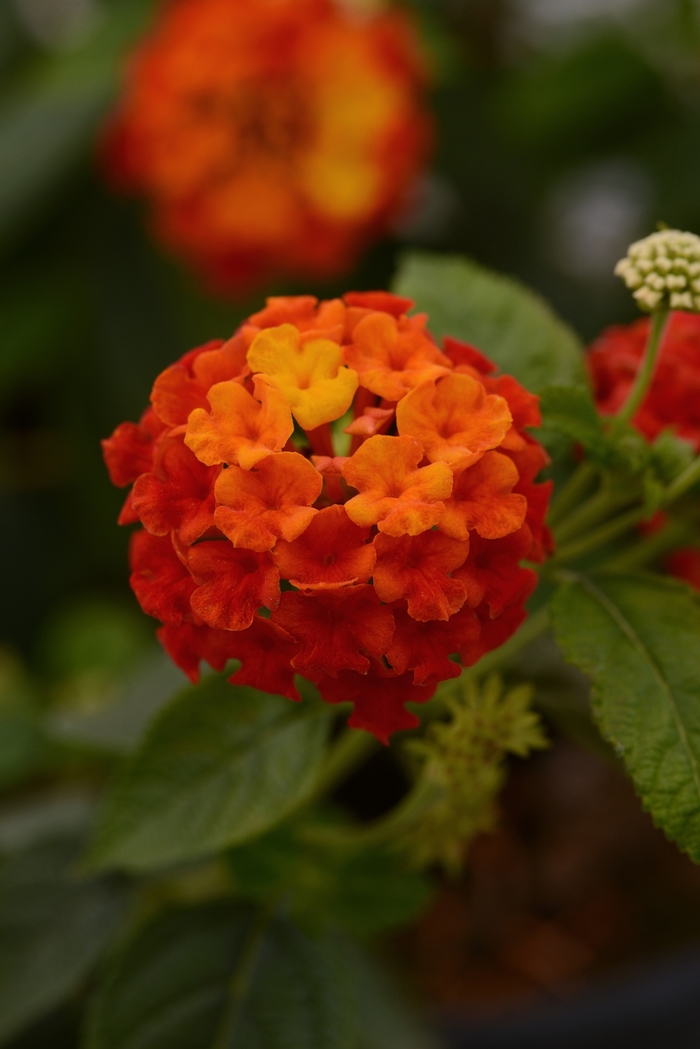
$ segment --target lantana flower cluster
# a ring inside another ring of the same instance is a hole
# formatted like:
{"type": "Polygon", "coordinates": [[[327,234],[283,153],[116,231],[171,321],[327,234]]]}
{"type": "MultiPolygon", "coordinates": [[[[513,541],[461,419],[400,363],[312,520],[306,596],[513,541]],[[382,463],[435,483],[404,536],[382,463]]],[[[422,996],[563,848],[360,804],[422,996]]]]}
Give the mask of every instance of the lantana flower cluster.
{"type": "Polygon", "coordinates": [[[424,99],[427,74],[416,31],[405,10],[352,11],[353,3],[337,0],[171,0],[161,6],[151,30],[131,58],[120,103],[104,136],[105,170],[114,185],[148,198],[155,235],[168,247],[185,258],[217,288],[243,290],[273,273],[324,275],[347,268],[366,243],[383,232],[407,205],[432,140],[432,124],[424,99]]]}
{"type": "Polygon", "coordinates": [[[149,406],[138,423],[124,422],[102,446],[113,483],[130,488],[119,522],[143,524],[130,541],[131,583],[143,610],[163,623],[157,634],[174,661],[196,682],[202,659],[219,671],[233,658],[242,663],[230,680],[298,700],[295,674],[313,681],[327,703],[354,702],[350,725],[368,730],[385,742],[392,732],[418,723],[404,703],[429,700],[439,682],[459,675],[461,670],[507,639],[525,618],[524,603],[536,584],[536,574],[521,561],[541,562],[552,548],[545,521],[551,486],[535,482],[548,457],[527,429],[541,424],[537,399],[510,376],[501,375],[477,349],[448,337],[440,350],[411,301],[385,292],[364,292],[321,303],[312,297],[272,298],[229,339],[198,347],[156,378],[149,406]]]}
{"type": "MultiPolygon", "coordinates": [[[[666,430],[670,430],[690,444],[696,453],[700,455],[700,314],[688,312],[671,313],[652,383],[632,421],[636,429],[651,442],[666,430]]],[[[597,406],[603,415],[615,415],[626,400],[642,361],[651,323],[648,318],[642,318],[629,325],[616,325],[605,330],[593,344],[587,358],[597,406]]],[[[700,548],[685,548],[673,552],[666,561],[666,569],[673,575],[700,589],[700,548]]],[[[657,516],[654,525],[664,522],[657,516]]]]}

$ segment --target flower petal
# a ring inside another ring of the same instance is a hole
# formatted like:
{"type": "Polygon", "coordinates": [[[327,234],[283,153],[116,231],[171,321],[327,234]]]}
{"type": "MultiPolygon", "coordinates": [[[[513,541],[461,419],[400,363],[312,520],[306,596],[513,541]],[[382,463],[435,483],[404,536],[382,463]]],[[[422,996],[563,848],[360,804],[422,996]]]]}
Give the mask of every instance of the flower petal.
{"type": "Polygon", "coordinates": [[[477,642],[481,632],[481,624],[474,611],[466,607],[445,621],[419,622],[409,615],[404,603],[393,606],[396,627],[392,643],[386,654],[387,659],[398,675],[413,669],[413,683],[419,685],[431,678],[441,681],[460,676],[461,666],[448,657],[477,642]]]}
{"type": "Polygon", "coordinates": [[[293,324],[284,324],[278,327],[265,329],[257,335],[248,352],[247,359],[252,372],[264,375],[266,381],[283,395],[295,418],[304,429],[310,430],[341,417],[349,409],[358,386],[358,377],[356,372],[343,366],[342,350],[336,342],[320,338],[302,339],[298,329],[293,324]]]}
{"type": "Polygon", "coordinates": [[[210,413],[199,407],[189,415],[185,443],[201,462],[211,466],[222,463],[236,464],[247,470],[272,453],[282,449],[293,432],[293,423],[288,405],[282,395],[263,381],[255,382],[255,398],[237,382],[229,381],[213,385],[208,392],[210,413]]]}
{"type": "Polygon", "coordinates": [[[376,550],[373,544],[366,542],[370,534],[369,528],[362,529],[351,522],[343,506],[333,505],[319,511],[303,534],[291,543],[279,539],[274,550],[273,557],[282,577],[290,580],[297,588],[332,587],[344,586],[350,583],[365,583],[371,577],[376,560],[376,550]]]}
{"type": "Polygon", "coordinates": [[[323,486],[323,479],[313,465],[299,453],[281,452],[260,461],[254,470],[247,471],[236,465],[222,471],[216,484],[215,493],[218,504],[214,517],[217,526],[236,546],[261,552],[273,548],[279,537],[291,542],[302,534],[318,511],[310,507],[319,496],[323,486]]]}
{"type": "Polygon", "coordinates": [[[189,545],[214,525],[214,481],[220,470],[202,465],[184,444],[181,436],[171,437],[167,435],[160,440],[156,455],[157,465],[153,472],[141,475],[133,486],[132,505],[144,525],[153,535],[165,535],[172,531],[177,531],[179,539],[189,545]]]}
{"type": "Polygon", "coordinates": [[[227,540],[202,542],[188,550],[187,563],[193,578],[198,585],[191,598],[191,607],[205,623],[213,628],[234,631],[246,630],[252,623],[255,612],[262,606],[272,610],[278,606],[280,597],[279,573],[269,554],[233,548],[227,540]]]}
{"type": "Polygon", "coordinates": [[[300,651],[291,662],[300,673],[308,675],[324,673],[334,676],[341,670],[350,669],[363,673],[370,667],[367,655],[381,657],[389,647],[394,629],[394,620],[390,609],[381,604],[372,586],[365,584],[325,591],[316,591],[307,594],[287,591],[283,593],[279,607],[272,615],[272,621],[284,629],[300,643],[300,651]]]}
{"type": "Polygon", "coordinates": [[[399,433],[412,436],[422,444],[427,458],[432,462],[441,461],[449,463],[453,469],[465,468],[478,460],[485,451],[498,447],[511,427],[512,416],[505,398],[487,393],[482,383],[470,375],[452,374],[438,381],[426,383],[409,393],[397,406],[397,425],[399,433]]]}
{"type": "Polygon", "coordinates": [[[192,620],[190,598],[197,585],[175,551],[170,536],[155,536],[146,531],[137,531],[131,537],[129,549],[129,560],[132,571],[130,584],[144,612],[166,624],[179,625],[184,620],[192,620]]]}
{"type": "Polygon", "coordinates": [[[241,668],[233,674],[229,680],[233,685],[249,685],[262,691],[284,696],[294,701],[300,701],[301,697],[294,683],[295,669],[290,663],[300,647],[286,631],[269,620],[256,614],[249,629],[231,634],[231,651],[234,657],[242,662],[241,668]]]}
{"type": "Polygon", "coordinates": [[[396,536],[417,534],[431,528],[440,520],[444,510],[443,500],[451,494],[453,482],[452,472],[446,464],[438,463],[416,469],[422,458],[422,449],[416,441],[409,437],[395,437],[378,435],[365,441],[343,467],[343,475],[348,484],[357,489],[361,493],[344,504],[351,521],[364,528],[377,523],[380,531],[396,536]]]}
{"type": "Polygon", "coordinates": [[[451,573],[462,566],[469,552],[469,545],[432,530],[415,537],[407,536],[400,538],[378,535],[374,543],[377,550],[377,562],[374,570],[373,583],[379,599],[388,602],[407,599],[409,616],[422,622],[439,619],[446,620],[461,608],[467,598],[467,589],[463,583],[450,577],[451,573]]]}
{"type": "Polygon", "coordinates": [[[500,538],[520,528],[524,522],[528,506],[528,500],[522,494],[513,494],[513,489],[519,480],[517,468],[508,456],[495,452],[486,452],[482,458],[456,475],[452,495],[445,503],[445,512],[439,523],[440,530],[454,539],[468,540],[470,530],[476,530],[482,538],[491,539],[500,538]]]}
{"type": "Polygon", "coordinates": [[[422,331],[408,321],[402,325],[386,312],[372,312],[362,319],[354,329],[352,344],[344,349],[345,360],[358,372],[360,385],[391,402],[399,401],[411,389],[427,381],[436,379],[449,373],[452,363],[438,349],[422,331]]]}

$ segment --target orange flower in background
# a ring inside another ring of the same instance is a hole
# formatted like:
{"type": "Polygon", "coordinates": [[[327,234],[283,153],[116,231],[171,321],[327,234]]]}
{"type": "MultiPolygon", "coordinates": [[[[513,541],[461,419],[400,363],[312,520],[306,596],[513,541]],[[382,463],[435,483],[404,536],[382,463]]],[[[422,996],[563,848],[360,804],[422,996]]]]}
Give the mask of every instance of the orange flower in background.
{"type": "Polygon", "coordinates": [[[243,289],[273,273],[328,275],[348,267],[365,244],[383,232],[393,218],[405,208],[413,184],[424,165],[431,137],[431,124],[423,98],[427,77],[415,30],[407,14],[396,10],[370,15],[333,0],[172,0],[163,6],[127,68],[122,98],[107,130],[104,143],[105,167],[113,184],[148,199],[155,235],[222,289],[243,289]]]}
{"type": "Polygon", "coordinates": [[[231,659],[242,664],[230,680],[299,700],[295,674],[314,681],[327,703],[354,702],[350,724],[387,740],[393,731],[417,724],[405,703],[429,700],[437,685],[506,640],[525,618],[524,604],[536,583],[536,574],[520,562],[544,560],[552,548],[545,520],[551,485],[536,483],[547,454],[525,428],[540,421],[536,399],[509,376],[492,376],[493,366],[472,348],[447,339],[444,354],[431,339],[424,318],[407,315],[413,303],[385,292],[370,292],[321,303],[310,297],[272,299],[227,342],[200,347],[155,379],[151,406],[137,423],[122,423],[102,445],[113,482],[132,487],[119,520],[143,524],[131,543],[132,586],[144,610],[162,622],[158,635],[170,657],[195,681],[202,660],[221,671],[231,659]],[[440,371],[415,385],[416,353],[385,355],[389,331],[417,346],[426,367],[440,371]],[[363,360],[388,361],[380,390],[363,384],[363,360]]]}

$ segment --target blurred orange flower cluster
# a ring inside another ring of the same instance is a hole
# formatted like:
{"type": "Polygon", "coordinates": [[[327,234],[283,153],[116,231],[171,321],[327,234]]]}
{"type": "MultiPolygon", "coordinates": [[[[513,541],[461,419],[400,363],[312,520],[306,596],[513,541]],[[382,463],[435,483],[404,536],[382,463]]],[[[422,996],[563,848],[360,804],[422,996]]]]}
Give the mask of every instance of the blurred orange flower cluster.
{"type": "Polygon", "coordinates": [[[368,240],[382,232],[406,203],[431,141],[431,121],[423,101],[426,73],[413,26],[405,13],[358,14],[334,0],[173,0],[163,7],[151,31],[131,59],[122,100],[108,127],[104,144],[106,170],[114,184],[149,199],[155,233],[168,247],[185,257],[217,288],[242,291],[271,274],[326,275],[345,269],[368,240]]]}
{"type": "Polygon", "coordinates": [[[295,672],[316,683],[325,701],[355,703],[350,723],[386,740],[391,732],[418,723],[404,703],[429,700],[439,681],[459,675],[457,656],[468,666],[505,640],[525,618],[524,604],[537,579],[521,560],[542,561],[552,548],[545,519],[551,486],[534,482],[548,457],[526,429],[541,423],[537,399],[509,376],[494,377],[494,366],[474,348],[447,337],[441,351],[428,331],[426,314],[408,314],[414,303],[385,292],[368,292],[319,303],[313,296],[271,300],[228,340],[196,348],[156,378],[149,407],[139,423],[123,423],[102,446],[113,483],[132,487],[119,520],[144,524],[131,541],[132,586],[144,610],[164,623],[158,635],[175,662],[196,681],[202,658],[219,670],[233,657],[243,663],[231,680],[297,699],[295,672]]]}

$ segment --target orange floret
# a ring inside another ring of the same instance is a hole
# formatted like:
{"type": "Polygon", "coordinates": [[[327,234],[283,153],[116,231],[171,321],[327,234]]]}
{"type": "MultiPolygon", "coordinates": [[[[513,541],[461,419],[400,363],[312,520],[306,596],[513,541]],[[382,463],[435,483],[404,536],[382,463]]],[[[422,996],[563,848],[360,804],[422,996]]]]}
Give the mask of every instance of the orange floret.
{"type": "Polygon", "coordinates": [[[447,535],[460,540],[468,539],[470,530],[475,530],[485,539],[497,539],[516,531],[524,523],[529,501],[522,495],[512,493],[519,480],[518,471],[511,458],[498,452],[485,452],[482,458],[456,475],[452,494],[445,504],[445,512],[440,521],[439,528],[447,535]]]}
{"type": "Polygon", "coordinates": [[[246,366],[244,344],[240,338],[235,337],[226,343],[221,340],[215,340],[186,354],[179,362],[164,370],[155,381],[151,396],[151,401],[155,412],[162,422],[170,426],[185,425],[189,415],[194,409],[206,406],[206,395],[212,384],[231,379],[239,375],[246,366]]]}
{"type": "Polygon", "coordinates": [[[185,442],[201,462],[210,465],[225,463],[238,465],[247,471],[273,452],[281,450],[293,432],[293,423],[287,402],[283,395],[261,379],[256,379],[254,397],[240,384],[231,381],[214,384],[207,395],[212,412],[197,407],[189,416],[185,442]]]}
{"type": "Polygon", "coordinates": [[[293,324],[284,324],[278,327],[265,329],[256,336],[247,354],[248,363],[253,373],[257,373],[282,394],[297,421],[305,430],[312,430],[345,414],[351,404],[358,385],[358,377],[356,372],[343,366],[342,350],[335,341],[314,337],[302,340],[299,330],[293,324]]]}
{"type": "Polygon", "coordinates": [[[504,398],[486,392],[481,382],[466,374],[452,374],[437,382],[426,383],[411,392],[397,405],[397,426],[400,434],[409,435],[420,441],[429,460],[449,463],[453,469],[461,469],[474,464],[486,451],[499,446],[512,424],[512,415],[504,398]]]}
{"type": "Polygon", "coordinates": [[[237,466],[231,466],[220,474],[215,489],[216,500],[220,504],[215,511],[214,519],[218,528],[233,542],[234,546],[261,552],[273,548],[278,538],[292,542],[306,529],[317,512],[312,505],[321,493],[323,482],[321,476],[312,464],[298,453],[281,452],[261,460],[255,469],[247,471],[237,466]]]}
{"type": "Polygon", "coordinates": [[[370,312],[355,327],[352,337],[352,344],[344,349],[345,360],[358,372],[360,385],[391,402],[399,401],[408,391],[422,383],[448,374],[452,363],[437,348],[415,322],[405,318],[399,320],[383,312],[370,312]]]}
{"type": "Polygon", "coordinates": [[[320,672],[334,676],[341,670],[354,670],[364,674],[370,666],[368,655],[378,658],[384,654],[390,645],[394,630],[394,620],[391,610],[380,602],[372,586],[365,584],[306,594],[288,591],[283,593],[279,608],[271,617],[273,622],[280,626],[300,643],[300,650],[291,663],[300,673],[312,676],[320,672]]]}
{"type": "Polygon", "coordinates": [[[197,587],[191,597],[191,607],[206,624],[215,629],[238,631],[244,630],[252,624],[255,612],[262,606],[274,611],[280,601],[279,573],[269,554],[234,549],[227,540],[202,542],[188,550],[187,565],[197,587]]]}
{"type": "Polygon", "coordinates": [[[377,523],[380,531],[393,536],[416,535],[433,527],[441,519],[445,506],[443,500],[451,494],[453,482],[452,472],[446,464],[437,463],[418,469],[424,454],[418,442],[409,437],[380,436],[369,438],[346,463],[342,470],[345,481],[361,493],[344,504],[348,515],[355,524],[365,528],[377,523]]]}
{"type": "Polygon", "coordinates": [[[296,587],[307,589],[330,589],[355,583],[365,583],[371,576],[376,560],[376,550],[373,544],[367,542],[370,532],[369,528],[360,528],[351,522],[343,506],[333,505],[322,510],[316,515],[302,535],[291,543],[279,539],[274,550],[273,557],[282,577],[289,580],[296,587]]]}
{"type": "Polygon", "coordinates": [[[377,560],[373,578],[374,587],[381,600],[389,602],[407,599],[409,616],[419,621],[446,620],[461,608],[467,598],[467,590],[463,582],[450,578],[451,573],[462,566],[469,553],[469,543],[456,540],[432,530],[415,537],[407,536],[396,538],[380,535],[376,537],[377,560]]]}
{"type": "Polygon", "coordinates": [[[265,308],[250,317],[246,323],[246,330],[274,328],[284,324],[292,324],[301,332],[311,332],[334,341],[340,341],[345,327],[346,307],[341,299],[330,300],[319,303],[315,296],[291,296],[289,297],[267,297],[265,308]]]}

